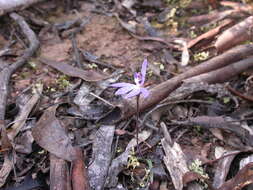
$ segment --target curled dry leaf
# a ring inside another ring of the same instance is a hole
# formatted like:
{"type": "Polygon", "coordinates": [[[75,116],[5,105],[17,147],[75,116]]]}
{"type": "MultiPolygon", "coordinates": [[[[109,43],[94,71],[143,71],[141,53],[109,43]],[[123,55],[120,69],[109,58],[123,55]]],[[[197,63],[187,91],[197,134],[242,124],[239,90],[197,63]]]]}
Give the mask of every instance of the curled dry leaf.
{"type": "Polygon", "coordinates": [[[204,180],[208,179],[206,178],[201,175],[197,173],[192,171],[190,171],[186,172],[183,176],[183,183],[185,187],[188,183],[189,183],[196,180],[201,179],[199,180],[204,180]]]}
{"type": "Polygon", "coordinates": [[[216,158],[224,156],[226,156],[222,159],[218,161],[213,181],[213,187],[218,188],[224,183],[227,177],[231,164],[233,160],[237,154],[236,153],[240,154],[239,153],[241,152],[235,151],[228,151],[224,149],[221,147],[217,147],[216,146],[215,151],[216,158]],[[235,154],[230,154],[233,153],[235,154]],[[230,155],[228,156],[226,155],[230,155]]]}
{"type": "Polygon", "coordinates": [[[35,106],[39,99],[43,89],[43,85],[42,84],[38,84],[40,85],[35,86],[33,90],[34,90],[34,94],[33,95],[27,103],[21,109],[19,114],[16,119],[15,118],[14,124],[11,128],[11,131],[8,132],[8,135],[9,139],[13,141],[15,137],[19,132],[25,124],[26,120],[28,117],[34,106],[35,106]]]}
{"type": "Polygon", "coordinates": [[[0,187],[2,187],[5,183],[7,178],[12,170],[12,164],[13,166],[12,158],[11,154],[10,154],[6,152],[4,154],[4,162],[1,168],[0,173],[0,187]]]}

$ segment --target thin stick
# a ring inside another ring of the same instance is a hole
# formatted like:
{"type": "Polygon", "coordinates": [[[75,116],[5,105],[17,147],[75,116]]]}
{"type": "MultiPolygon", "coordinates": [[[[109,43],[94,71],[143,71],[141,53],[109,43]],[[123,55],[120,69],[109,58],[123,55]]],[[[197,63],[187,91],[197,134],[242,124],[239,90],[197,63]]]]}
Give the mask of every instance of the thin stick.
{"type": "Polygon", "coordinates": [[[95,94],[91,92],[88,94],[90,94],[95,97],[109,105],[114,108],[116,106],[112,104],[106,100],[95,94]]]}
{"type": "Polygon", "coordinates": [[[138,140],[139,132],[139,101],[140,95],[137,95],[136,100],[137,104],[136,105],[136,118],[137,116],[136,121],[136,131],[137,145],[137,153],[139,154],[140,153],[139,146],[139,138],[138,140]]]}

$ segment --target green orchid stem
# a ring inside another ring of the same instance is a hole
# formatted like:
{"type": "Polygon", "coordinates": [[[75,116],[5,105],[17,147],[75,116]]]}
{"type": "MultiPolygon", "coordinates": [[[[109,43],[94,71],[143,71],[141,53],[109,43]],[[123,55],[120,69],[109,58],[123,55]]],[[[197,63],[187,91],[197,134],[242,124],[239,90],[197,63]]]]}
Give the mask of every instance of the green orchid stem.
{"type": "Polygon", "coordinates": [[[137,140],[137,146],[136,144],[137,150],[137,154],[140,155],[139,142],[139,116],[140,112],[139,107],[139,103],[140,95],[137,95],[136,98],[136,103],[137,101],[136,106],[136,140],[137,138],[136,142],[137,140]]]}

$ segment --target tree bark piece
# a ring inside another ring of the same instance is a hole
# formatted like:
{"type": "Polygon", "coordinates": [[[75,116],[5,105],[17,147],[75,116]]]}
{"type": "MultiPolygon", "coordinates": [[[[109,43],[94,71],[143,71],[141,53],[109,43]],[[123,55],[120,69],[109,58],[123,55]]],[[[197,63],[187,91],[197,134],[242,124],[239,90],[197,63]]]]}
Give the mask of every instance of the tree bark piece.
{"type": "Polygon", "coordinates": [[[218,52],[222,52],[234,46],[251,39],[252,38],[253,26],[253,16],[250,16],[243,21],[237,24],[223,32],[218,38],[215,44],[215,46],[218,51],[218,52]]]}
{"type": "Polygon", "coordinates": [[[78,149],[78,159],[75,159],[72,163],[72,175],[71,173],[72,184],[73,190],[91,190],[91,188],[88,179],[88,173],[86,168],[84,164],[84,161],[85,159],[81,150],[82,149],[78,149]]]}

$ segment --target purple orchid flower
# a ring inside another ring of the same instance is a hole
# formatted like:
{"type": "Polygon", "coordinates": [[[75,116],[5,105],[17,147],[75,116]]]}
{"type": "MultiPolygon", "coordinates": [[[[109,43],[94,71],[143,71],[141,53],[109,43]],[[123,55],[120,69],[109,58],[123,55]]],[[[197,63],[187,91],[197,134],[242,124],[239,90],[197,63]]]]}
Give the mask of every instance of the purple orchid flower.
{"type": "Polygon", "coordinates": [[[124,82],[120,83],[115,83],[109,86],[119,88],[115,93],[115,95],[122,95],[124,99],[125,98],[130,98],[139,95],[143,95],[144,99],[145,98],[149,96],[149,92],[144,86],[145,79],[146,75],[147,67],[148,64],[147,59],[145,59],[142,64],[141,72],[134,73],[134,78],[135,84],[127,83],[124,82]]]}

